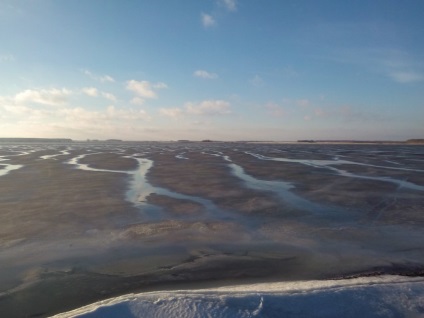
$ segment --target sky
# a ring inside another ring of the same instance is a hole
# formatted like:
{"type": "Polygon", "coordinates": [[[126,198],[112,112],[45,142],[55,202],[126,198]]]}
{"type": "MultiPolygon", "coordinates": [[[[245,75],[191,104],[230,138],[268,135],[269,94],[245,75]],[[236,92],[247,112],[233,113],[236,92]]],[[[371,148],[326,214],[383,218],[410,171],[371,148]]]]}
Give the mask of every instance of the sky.
{"type": "Polygon", "coordinates": [[[261,140],[290,141],[302,139],[316,139],[401,140],[424,137],[424,0],[362,0],[350,1],[330,0],[95,0],[0,0],[0,137],[43,137],[47,138],[149,140],[207,139],[218,140],[261,140]]]}

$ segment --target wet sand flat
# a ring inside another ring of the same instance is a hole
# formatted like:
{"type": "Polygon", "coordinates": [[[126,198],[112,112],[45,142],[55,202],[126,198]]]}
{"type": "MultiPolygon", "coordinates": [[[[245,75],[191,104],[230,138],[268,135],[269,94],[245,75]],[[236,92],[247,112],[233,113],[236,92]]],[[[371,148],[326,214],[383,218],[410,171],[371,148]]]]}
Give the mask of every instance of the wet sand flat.
{"type": "Polygon", "coordinates": [[[424,234],[424,147],[399,145],[316,145],[221,143],[121,143],[117,144],[95,143],[0,145],[0,216],[0,317],[44,317],[116,295],[171,286],[177,288],[194,284],[225,284],[233,281],[246,282],[257,281],[322,279],[381,273],[422,275],[424,266],[423,240],[424,234]]]}

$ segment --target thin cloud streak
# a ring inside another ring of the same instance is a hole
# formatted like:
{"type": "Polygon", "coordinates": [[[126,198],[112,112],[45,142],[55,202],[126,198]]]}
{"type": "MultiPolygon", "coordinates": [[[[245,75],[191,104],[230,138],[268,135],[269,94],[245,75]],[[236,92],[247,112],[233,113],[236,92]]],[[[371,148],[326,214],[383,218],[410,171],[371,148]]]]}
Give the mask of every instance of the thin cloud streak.
{"type": "Polygon", "coordinates": [[[196,70],[193,74],[193,76],[200,78],[207,79],[214,79],[218,78],[218,75],[215,73],[211,73],[204,70],[196,70]]]}
{"type": "Polygon", "coordinates": [[[235,0],[219,0],[218,3],[223,6],[229,11],[236,11],[237,9],[237,1],[235,0]]]}
{"type": "Polygon", "coordinates": [[[351,64],[357,65],[371,72],[381,74],[395,82],[403,84],[418,82],[424,80],[424,67],[422,62],[416,61],[411,55],[404,51],[396,49],[355,48],[357,49],[351,49],[335,50],[333,54],[328,54],[330,55],[324,58],[338,63],[351,64]]]}
{"type": "Polygon", "coordinates": [[[104,83],[108,82],[111,83],[115,82],[115,79],[109,75],[97,75],[92,73],[91,71],[85,69],[81,71],[90,78],[96,81],[98,81],[104,83]]]}
{"type": "Polygon", "coordinates": [[[224,100],[206,100],[199,102],[189,102],[185,103],[184,108],[163,108],[159,111],[161,115],[174,118],[186,115],[199,116],[206,116],[227,115],[232,113],[231,108],[231,104],[224,100]]]}
{"type": "Polygon", "coordinates": [[[413,71],[399,71],[397,72],[393,72],[389,73],[389,76],[395,81],[399,83],[409,83],[418,82],[424,80],[424,75],[422,74],[417,73],[413,71]]]}
{"type": "Polygon", "coordinates": [[[194,103],[190,102],[185,104],[186,111],[188,114],[199,115],[225,115],[231,113],[230,107],[230,103],[226,101],[222,100],[206,100],[199,103],[194,103]]]}
{"type": "Polygon", "coordinates": [[[1,55],[0,56],[0,62],[12,62],[16,60],[15,56],[11,54],[3,54],[1,55]]]}

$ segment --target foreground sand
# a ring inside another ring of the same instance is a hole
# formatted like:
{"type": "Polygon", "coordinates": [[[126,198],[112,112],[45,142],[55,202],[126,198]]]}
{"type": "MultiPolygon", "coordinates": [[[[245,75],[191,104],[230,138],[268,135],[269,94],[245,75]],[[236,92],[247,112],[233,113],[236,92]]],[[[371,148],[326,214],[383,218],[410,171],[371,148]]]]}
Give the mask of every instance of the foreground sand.
{"type": "Polygon", "coordinates": [[[0,150],[1,163],[22,167],[0,176],[0,208],[2,220],[0,227],[0,317],[47,316],[109,297],[137,291],[240,282],[284,280],[289,281],[383,274],[422,275],[424,262],[422,242],[424,238],[424,148],[419,146],[311,145],[202,144],[124,143],[118,145],[75,143],[68,145],[4,145],[0,150]]]}

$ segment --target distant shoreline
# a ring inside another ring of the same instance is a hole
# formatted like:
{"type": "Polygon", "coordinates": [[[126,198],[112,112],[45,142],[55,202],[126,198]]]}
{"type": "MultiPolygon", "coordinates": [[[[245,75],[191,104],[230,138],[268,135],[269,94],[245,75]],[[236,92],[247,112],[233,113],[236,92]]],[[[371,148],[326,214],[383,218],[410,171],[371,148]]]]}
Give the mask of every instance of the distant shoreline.
{"type": "Polygon", "coordinates": [[[333,140],[335,141],[328,140],[322,141],[318,140],[316,141],[250,141],[244,143],[261,144],[287,144],[310,145],[327,145],[325,144],[334,145],[424,145],[424,141],[422,142],[400,141],[347,141],[349,140],[343,141],[339,141],[333,140]]]}
{"type": "Polygon", "coordinates": [[[383,141],[375,140],[311,140],[283,141],[279,141],[271,140],[267,141],[253,140],[236,140],[232,141],[210,140],[170,140],[166,141],[150,140],[124,140],[116,139],[94,140],[73,140],[69,138],[21,138],[17,137],[15,138],[0,138],[0,143],[45,143],[101,143],[140,143],[147,142],[170,143],[201,143],[205,142],[212,143],[235,143],[258,144],[299,144],[304,145],[313,144],[342,144],[365,145],[424,145],[424,139],[410,139],[401,141],[381,140],[383,141]]]}
{"type": "Polygon", "coordinates": [[[42,142],[64,143],[69,143],[73,142],[73,140],[68,138],[0,138],[0,143],[3,142],[27,142],[31,143],[42,142]]]}

